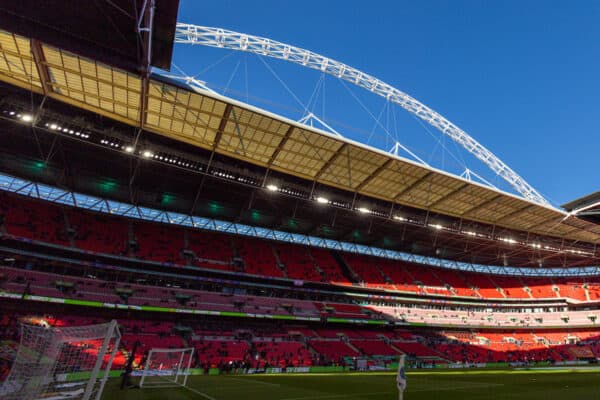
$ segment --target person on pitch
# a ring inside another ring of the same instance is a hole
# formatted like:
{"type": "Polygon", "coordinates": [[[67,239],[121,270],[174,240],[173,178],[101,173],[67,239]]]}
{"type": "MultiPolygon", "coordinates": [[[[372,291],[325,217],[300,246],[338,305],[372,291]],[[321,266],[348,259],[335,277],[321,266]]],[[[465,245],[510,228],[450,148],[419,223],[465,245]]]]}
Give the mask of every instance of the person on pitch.
{"type": "Polygon", "coordinates": [[[405,370],[405,359],[406,355],[402,354],[400,357],[398,365],[397,380],[397,386],[399,393],[399,400],[403,400],[403,394],[406,387],[407,386],[405,370]]]}

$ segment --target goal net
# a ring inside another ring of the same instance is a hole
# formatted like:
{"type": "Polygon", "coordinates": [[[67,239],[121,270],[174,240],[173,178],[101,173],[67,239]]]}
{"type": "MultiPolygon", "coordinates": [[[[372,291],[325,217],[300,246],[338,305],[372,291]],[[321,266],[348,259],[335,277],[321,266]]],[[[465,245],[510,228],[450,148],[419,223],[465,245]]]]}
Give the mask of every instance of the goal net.
{"type": "Polygon", "coordinates": [[[149,351],[141,377],[139,386],[142,388],[149,387],[169,387],[186,386],[191,367],[194,350],[193,348],[163,349],[156,348],[149,351]]]}
{"type": "Polygon", "coordinates": [[[7,378],[0,387],[0,398],[4,400],[34,400],[48,398],[56,399],[69,398],[67,399],[99,400],[110,370],[121,337],[115,320],[108,323],[87,326],[46,328],[39,326],[21,324],[21,339],[14,362],[7,378]]]}

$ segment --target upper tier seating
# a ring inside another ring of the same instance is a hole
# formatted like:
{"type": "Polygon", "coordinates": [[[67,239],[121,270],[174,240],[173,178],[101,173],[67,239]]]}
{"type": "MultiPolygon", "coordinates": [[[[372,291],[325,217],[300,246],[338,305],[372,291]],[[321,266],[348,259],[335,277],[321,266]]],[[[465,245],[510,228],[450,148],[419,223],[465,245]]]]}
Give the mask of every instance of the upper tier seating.
{"type": "Polygon", "coordinates": [[[240,272],[271,277],[351,285],[349,278],[358,279],[363,286],[378,289],[409,292],[424,295],[480,297],[486,299],[534,299],[566,297],[579,301],[600,301],[600,284],[593,281],[587,283],[582,279],[562,278],[558,279],[524,278],[453,271],[386,259],[346,253],[342,254],[342,264],[328,250],[273,242],[259,239],[208,232],[95,213],[0,191],[0,213],[4,222],[0,228],[10,235],[83,250],[178,265],[190,263],[203,268],[233,272],[240,272]]]}
{"type": "Polygon", "coordinates": [[[75,245],[79,248],[90,251],[115,255],[127,255],[127,251],[129,242],[128,227],[128,221],[122,219],[101,214],[87,213],[74,209],[67,209],[67,215],[70,227],[75,232],[75,245]]]}
{"type": "Polygon", "coordinates": [[[277,265],[276,259],[270,242],[251,238],[244,238],[240,237],[235,240],[236,246],[239,252],[239,256],[244,260],[244,270],[246,273],[271,277],[284,277],[282,270],[277,265]]]}
{"type": "Polygon", "coordinates": [[[142,259],[156,261],[173,264],[183,264],[183,260],[181,254],[184,247],[184,231],[176,227],[170,227],[162,225],[146,223],[142,225],[135,225],[135,235],[138,248],[136,256],[142,259]]]}
{"type": "Polygon", "coordinates": [[[340,266],[328,250],[317,248],[310,248],[309,251],[314,259],[317,266],[323,273],[323,277],[320,281],[326,282],[330,282],[338,284],[350,284],[350,283],[343,273],[340,266]]]}
{"type": "Polygon", "coordinates": [[[203,231],[190,230],[188,233],[188,249],[196,256],[195,265],[206,268],[233,271],[233,267],[231,263],[233,259],[234,255],[233,247],[231,238],[227,236],[203,231]]]}
{"type": "Polygon", "coordinates": [[[4,217],[4,224],[8,233],[14,235],[65,246],[70,245],[67,234],[66,221],[61,207],[44,202],[33,200],[23,197],[16,197],[0,191],[0,212],[4,217]]]}
{"type": "Polygon", "coordinates": [[[318,282],[322,280],[321,274],[318,273],[314,262],[307,247],[284,244],[277,244],[275,247],[280,262],[284,264],[288,279],[294,279],[318,282]]]}

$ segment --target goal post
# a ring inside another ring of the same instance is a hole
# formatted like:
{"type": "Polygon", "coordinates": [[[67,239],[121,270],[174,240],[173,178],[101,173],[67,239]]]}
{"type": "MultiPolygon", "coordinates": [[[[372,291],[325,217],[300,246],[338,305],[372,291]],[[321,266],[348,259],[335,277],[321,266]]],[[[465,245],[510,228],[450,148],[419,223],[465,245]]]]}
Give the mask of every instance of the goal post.
{"type": "Polygon", "coordinates": [[[154,348],[149,351],[147,357],[141,376],[139,384],[140,388],[166,388],[171,387],[186,386],[192,363],[194,348],[180,348],[172,349],[154,348]]]}
{"type": "Polygon", "coordinates": [[[108,377],[115,356],[117,352],[121,336],[115,320],[108,323],[86,326],[64,327],[46,327],[22,324],[20,330],[21,335],[19,348],[8,376],[0,388],[0,397],[4,400],[21,400],[47,398],[63,398],[87,400],[99,400],[108,377]]]}

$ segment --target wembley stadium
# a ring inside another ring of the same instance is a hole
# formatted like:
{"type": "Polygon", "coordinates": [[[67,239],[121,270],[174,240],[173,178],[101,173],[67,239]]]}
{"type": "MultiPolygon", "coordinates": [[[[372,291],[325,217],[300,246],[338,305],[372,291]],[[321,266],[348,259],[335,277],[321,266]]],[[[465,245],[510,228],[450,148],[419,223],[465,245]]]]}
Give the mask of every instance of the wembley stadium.
{"type": "Polygon", "coordinates": [[[111,0],[97,1],[24,0],[0,2],[0,399],[277,399],[281,400],[429,398],[597,398],[600,388],[600,252],[599,197],[597,192],[558,207],[486,147],[437,111],[366,71],[290,43],[222,28],[182,23],[179,0],[111,0]],[[236,93],[223,61],[237,58],[234,75],[246,57],[254,57],[299,101],[282,77],[289,68],[295,76],[305,72],[319,77],[311,99],[325,98],[325,80],[339,81],[385,106],[374,125],[389,134],[380,116],[403,111],[417,127],[445,138],[497,178],[494,182],[471,169],[450,171],[420,157],[397,139],[378,145],[348,133],[354,129],[303,104],[298,117],[292,107],[280,107],[279,95],[236,93]],[[205,51],[193,61],[213,70],[220,83],[184,74],[178,60],[196,51],[205,51]]]}

